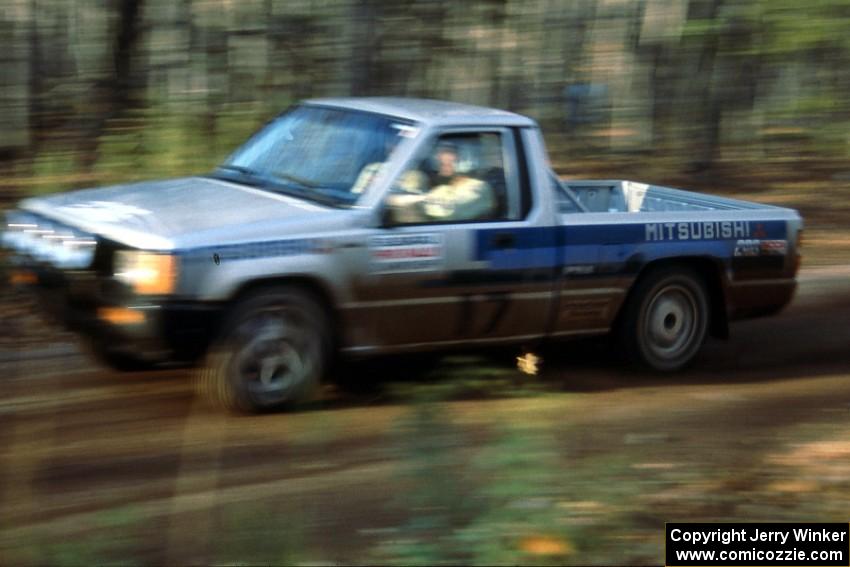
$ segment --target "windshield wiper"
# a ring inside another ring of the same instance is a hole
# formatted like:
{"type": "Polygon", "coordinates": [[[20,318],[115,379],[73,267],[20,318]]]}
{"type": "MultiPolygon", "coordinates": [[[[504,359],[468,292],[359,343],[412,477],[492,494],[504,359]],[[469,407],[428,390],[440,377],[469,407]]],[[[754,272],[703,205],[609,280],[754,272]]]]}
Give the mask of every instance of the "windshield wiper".
{"type": "Polygon", "coordinates": [[[324,192],[319,188],[313,189],[308,186],[292,185],[281,185],[268,188],[271,190],[296,197],[301,198],[337,208],[343,205],[339,200],[324,192]]]}
{"type": "Polygon", "coordinates": [[[246,167],[234,165],[222,165],[217,168],[219,169],[233,171],[246,175],[254,177],[258,175],[258,171],[246,167]]]}
{"type": "Polygon", "coordinates": [[[221,170],[237,172],[257,182],[265,189],[275,192],[308,200],[335,207],[339,207],[344,205],[339,198],[330,193],[324,188],[312,181],[285,173],[267,174],[247,167],[227,164],[218,167],[221,170]]]}
{"type": "Polygon", "coordinates": [[[303,187],[313,189],[320,187],[320,185],[310,180],[284,172],[275,172],[270,175],[276,178],[280,178],[286,181],[292,182],[303,187]]]}
{"type": "Polygon", "coordinates": [[[294,184],[301,188],[314,189],[320,187],[316,182],[284,172],[265,172],[243,166],[227,164],[221,165],[218,169],[237,172],[246,176],[272,183],[283,181],[289,187],[294,184]]]}

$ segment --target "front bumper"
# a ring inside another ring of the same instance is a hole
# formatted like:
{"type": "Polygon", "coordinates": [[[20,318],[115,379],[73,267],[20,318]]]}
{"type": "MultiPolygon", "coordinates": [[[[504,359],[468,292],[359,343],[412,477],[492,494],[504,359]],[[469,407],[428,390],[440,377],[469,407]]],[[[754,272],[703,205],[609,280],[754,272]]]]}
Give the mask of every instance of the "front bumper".
{"type": "Polygon", "coordinates": [[[178,300],[173,297],[138,295],[129,287],[113,278],[115,255],[120,246],[97,236],[33,212],[18,210],[7,213],[5,226],[0,227],[0,242],[7,253],[3,259],[8,282],[33,292],[48,318],[115,354],[132,354],[134,358],[155,362],[182,361],[196,357],[205,349],[216,327],[218,307],[204,303],[178,300]]]}
{"type": "Polygon", "coordinates": [[[25,289],[35,295],[42,310],[49,320],[118,354],[130,354],[137,358],[153,362],[192,362],[204,352],[212,338],[218,322],[220,307],[214,304],[163,297],[144,297],[133,294],[127,287],[109,277],[101,276],[92,271],[78,270],[62,270],[48,265],[18,262],[10,268],[9,279],[16,287],[25,289]]]}

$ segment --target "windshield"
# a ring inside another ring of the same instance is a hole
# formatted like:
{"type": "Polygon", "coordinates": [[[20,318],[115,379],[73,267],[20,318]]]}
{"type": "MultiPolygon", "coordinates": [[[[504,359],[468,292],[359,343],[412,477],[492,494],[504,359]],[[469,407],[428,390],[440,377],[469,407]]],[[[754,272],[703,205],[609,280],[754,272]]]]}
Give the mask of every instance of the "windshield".
{"type": "Polygon", "coordinates": [[[367,189],[402,137],[414,131],[409,123],[370,113],[315,106],[300,106],[282,115],[266,126],[239,149],[217,170],[217,175],[271,190],[335,206],[351,205],[367,189]]]}

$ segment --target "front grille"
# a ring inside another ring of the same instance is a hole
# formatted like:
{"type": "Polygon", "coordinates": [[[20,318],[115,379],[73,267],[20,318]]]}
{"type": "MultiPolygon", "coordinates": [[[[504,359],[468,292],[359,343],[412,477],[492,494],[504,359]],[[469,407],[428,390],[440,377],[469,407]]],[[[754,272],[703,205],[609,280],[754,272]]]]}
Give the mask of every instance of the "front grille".
{"type": "Polygon", "coordinates": [[[16,255],[66,270],[83,270],[91,267],[97,246],[97,239],[92,235],[40,215],[24,211],[14,211],[7,214],[2,234],[2,244],[16,255]]]}

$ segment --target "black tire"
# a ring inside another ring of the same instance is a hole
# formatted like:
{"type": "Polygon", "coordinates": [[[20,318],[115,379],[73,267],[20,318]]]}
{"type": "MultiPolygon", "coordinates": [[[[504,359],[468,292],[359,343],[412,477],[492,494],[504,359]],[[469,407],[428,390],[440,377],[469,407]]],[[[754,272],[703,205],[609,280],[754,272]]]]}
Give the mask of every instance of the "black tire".
{"type": "Polygon", "coordinates": [[[619,342],[628,358],[639,366],[661,372],[671,372],[679,370],[691,363],[704,342],[709,326],[709,305],[706,287],[702,277],[694,270],[684,267],[670,266],[653,270],[638,281],[624,309],[618,330],[619,342]]]}
{"type": "Polygon", "coordinates": [[[231,411],[243,413],[256,413],[292,405],[310,399],[315,392],[328,365],[331,352],[331,334],[329,317],[319,300],[312,294],[296,287],[274,287],[253,293],[238,302],[224,319],[219,338],[215,341],[198,371],[196,378],[199,393],[214,403],[231,411]]]}
{"type": "Polygon", "coordinates": [[[139,372],[152,370],[156,368],[156,363],[131,354],[112,350],[109,346],[99,341],[91,339],[85,339],[81,344],[83,352],[91,359],[98,364],[119,372],[139,372]]]}

